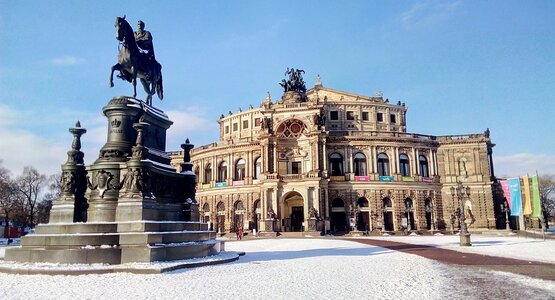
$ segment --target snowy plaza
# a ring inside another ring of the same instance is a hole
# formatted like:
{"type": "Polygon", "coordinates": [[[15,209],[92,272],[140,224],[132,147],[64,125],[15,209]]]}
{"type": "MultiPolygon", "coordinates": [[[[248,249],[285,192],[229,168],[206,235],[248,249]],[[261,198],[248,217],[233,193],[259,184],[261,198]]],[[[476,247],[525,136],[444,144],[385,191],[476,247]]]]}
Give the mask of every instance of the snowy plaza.
{"type": "MultiPolygon", "coordinates": [[[[505,298],[552,299],[555,294],[555,281],[539,279],[507,272],[494,271],[487,268],[447,264],[415,255],[337,238],[279,238],[273,239],[253,239],[226,242],[226,251],[244,251],[247,255],[232,263],[187,269],[156,275],[142,275],[123,273],[72,276],[60,275],[18,275],[0,274],[0,299],[103,299],[108,297],[116,299],[248,299],[315,299],[323,297],[337,299],[440,299],[446,298],[467,299],[505,298]]],[[[555,263],[555,241],[511,236],[487,236],[473,235],[473,246],[464,248],[458,247],[458,236],[433,236],[371,237],[375,239],[434,246],[446,249],[550,263],[555,263]]],[[[0,257],[2,257],[6,246],[0,246],[0,257]]]]}

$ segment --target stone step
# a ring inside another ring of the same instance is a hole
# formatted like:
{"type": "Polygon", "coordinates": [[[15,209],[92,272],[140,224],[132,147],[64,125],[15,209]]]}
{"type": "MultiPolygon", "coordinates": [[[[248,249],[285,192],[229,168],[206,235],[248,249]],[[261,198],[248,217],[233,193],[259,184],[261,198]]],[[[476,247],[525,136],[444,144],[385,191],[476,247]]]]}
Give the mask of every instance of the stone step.
{"type": "Polygon", "coordinates": [[[180,231],[192,231],[197,230],[204,231],[208,230],[208,223],[192,222],[178,222],[170,221],[172,222],[156,221],[139,221],[135,222],[122,222],[118,223],[118,232],[157,232],[180,231]]]}
{"type": "Polygon", "coordinates": [[[213,240],[202,242],[182,243],[170,244],[157,246],[139,247],[122,247],[121,259],[121,263],[143,262],[166,261],[188,259],[216,255],[225,250],[223,241],[213,240]]]}
{"type": "Polygon", "coordinates": [[[37,247],[70,248],[91,246],[114,245],[119,245],[120,236],[116,233],[103,234],[103,233],[91,233],[87,234],[40,234],[28,235],[21,238],[21,247],[37,247]]]}
{"type": "Polygon", "coordinates": [[[119,245],[136,245],[149,244],[147,245],[176,243],[206,241],[215,238],[216,234],[214,231],[179,231],[177,232],[160,232],[152,233],[148,232],[144,233],[121,233],[119,241],[119,245]]]}
{"type": "Polygon", "coordinates": [[[195,230],[204,231],[208,230],[208,224],[197,222],[185,222],[173,221],[169,222],[163,221],[134,221],[130,222],[106,222],[84,223],[49,224],[39,224],[36,228],[36,234],[65,234],[88,233],[105,233],[128,232],[160,232],[183,231],[193,231],[195,230]]]}
{"type": "Polygon", "coordinates": [[[41,263],[79,264],[120,264],[121,250],[119,247],[113,248],[80,248],[70,249],[34,248],[20,247],[22,248],[13,248],[6,252],[5,257],[6,261],[41,263]]]}
{"type": "Polygon", "coordinates": [[[117,232],[117,223],[71,223],[69,224],[39,224],[35,229],[36,234],[65,234],[88,233],[113,233],[117,232]]]}
{"type": "Polygon", "coordinates": [[[24,247],[12,248],[6,251],[5,258],[8,261],[21,262],[33,262],[71,264],[113,264],[178,260],[203,257],[216,255],[225,250],[224,242],[217,240],[209,240],[198,242],[184,242],[178,243],[162,244],[151,246],[146,244],[138,245],[124,245],[112,247],[106,246],[93,246],[66,248],[58,248],[52,245],[45,247],[24,247]]]}

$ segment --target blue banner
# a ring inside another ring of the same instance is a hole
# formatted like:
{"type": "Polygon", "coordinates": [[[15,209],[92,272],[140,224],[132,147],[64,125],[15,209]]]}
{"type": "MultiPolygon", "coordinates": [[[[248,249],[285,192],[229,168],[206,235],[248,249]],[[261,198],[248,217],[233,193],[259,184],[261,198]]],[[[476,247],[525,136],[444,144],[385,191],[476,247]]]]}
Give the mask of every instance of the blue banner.
{"type": "Polygon", "coordinates": [[[379,176],[379,180],[381,181],[385,181],[390,182],[394,181],[394,177],[392,176],[379,176]]]}
{"type": "Polygon", "coordinates": [[[511,199],[511,216],[518,216],[522,215],[522,200],[520,182],[520,178],[510,178],[506,181],[508,181],[511,199]]]}

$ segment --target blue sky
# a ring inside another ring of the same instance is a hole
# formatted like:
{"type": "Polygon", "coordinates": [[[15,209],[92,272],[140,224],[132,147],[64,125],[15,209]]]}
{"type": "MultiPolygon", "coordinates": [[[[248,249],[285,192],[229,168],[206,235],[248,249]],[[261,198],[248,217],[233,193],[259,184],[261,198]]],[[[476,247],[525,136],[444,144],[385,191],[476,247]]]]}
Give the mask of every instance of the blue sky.
{"type": "MultiPolygon", "coordinates": [[[[71,137],[67,130],[79,119],[88,132],[83,138],[86,163],[92,163],[106,138],[106,122],[101,113],[102,107],[115,95],[132,95],[131,85],[116,78],[114,89],[108,87],[109,69],[118,60],[114,26],[115,17],[125,15],[135,29],[137,20],[142,19],[153,35],[156,55],[163,67],[165,99],[161,102],[155,98],[154,104],[168,113],[175,123],[169,133],[168,149],[176,151],[187,136],[197,146],[218,140],[217,119],[221,113],[259,105],[268,90],[275,100],[281,96],[280,82],[287,67],[304,68],[307,87],[313,86],[315,75],[320,74],[324,86],[365,95],[373,95],[379,90],[391,101],[405,101],[409,109],[407,119],[409,132],[434,135],[480,133],[489,127],[494,144],[494,161],[497,176],[512,176],[530,173],[555,173],[555,1],[149,1],[0,1],[0,160],[16,175],[27,165],[34,165],[43,173],[55,173],[64,161],[71,144],[71,137]]],[[[145,97],[140,88],[138,97],[145,97]]]]}

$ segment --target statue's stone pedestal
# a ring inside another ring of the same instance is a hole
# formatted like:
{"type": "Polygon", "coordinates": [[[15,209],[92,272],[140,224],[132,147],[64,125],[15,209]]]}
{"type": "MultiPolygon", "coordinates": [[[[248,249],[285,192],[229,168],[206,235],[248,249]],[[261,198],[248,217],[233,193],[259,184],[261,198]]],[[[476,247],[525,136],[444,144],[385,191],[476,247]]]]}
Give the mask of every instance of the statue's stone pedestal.
{"type": "Polygon", "coordinates": [[[277,236],[277,232],[275,230],[275,224],[276,220],[274,219],[267,219],[262,222],[263,226],[263,230],[259,232],[258,236],[259,235],[261,237],[275,237],[277,236]]]}
{"type": "MultiPolygon", "coordinates": [[[[20,247],[6,249],[5,261],[64,263],[101,263],[112,264],[174,260],[214,255],[224,250],[223,242],[215,240],[216,232],[208,230],[208,224],[199,222],[198,204],[195,199],[195,176],[189,167],[187,172],[177,173],[165,151],[166,130],[172,123],[163,112],[133,98],[125,97],[115,97],[102,109],[108,120],[108,136],[106,144],[102,148],[98,159],[90,167],[69,161],[62,166],[63,175],[68,184],[61,197],[54,201],[49,224],[37,225],[36,233],[22,238],[20,247]]],[[[193,146],[187,143],[186,148],[190,150],[193,146]]],[[[67,154],[75,155],[73,150],[67,154]]]]}
{"type": "Polygon", "coordinates": [[[354,231],[350,231],[349,234],[351,236],[357,237],[362,236],[364,236],[365,233],[363,231],[353,230],[354,231]]]}
{"type": "Polygon", "coordinates": [[[305,101],[305,95],[299,92],[293,91],[286,91],[282,97],[282,99],[283,103],[288,104],[296,103],[300,103],[305,101]]]}
{"type": "Polygon", "coordinates": [[[465,234],[461,233],[460,234],[460,246],[470,246],[472,245],[471,242],[470,236],[472,236],[468,233],[465,234]]]}

